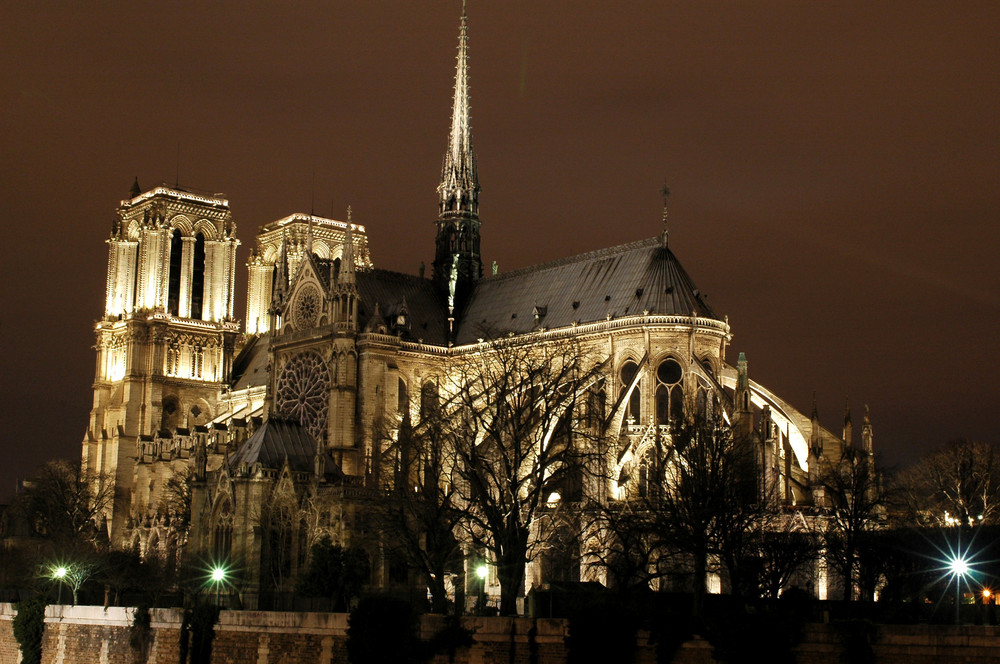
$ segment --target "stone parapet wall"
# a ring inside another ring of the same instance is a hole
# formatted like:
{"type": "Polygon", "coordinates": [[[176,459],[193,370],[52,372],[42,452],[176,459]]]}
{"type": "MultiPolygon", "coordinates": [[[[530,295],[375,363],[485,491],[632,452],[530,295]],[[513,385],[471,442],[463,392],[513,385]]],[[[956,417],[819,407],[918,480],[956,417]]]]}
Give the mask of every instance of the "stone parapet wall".
{"type": "MultiPolygon", "coordinates": [[[[222,611],[215,633],[212,661],[233,664],[346,664],[348,614],[234,611],[222,611]]],[[[42,664],[176,664],[179,660],[179,638],[183,612],[178,609],[155,609],[151,611],[152,642],[144,660],[128,645],[134,609],[122,608],[47,606],[42,664]]],[[[1000,656],[1000,626],[880,625],[875,627],[874,653],[881,664],[961,664],[995,662],[1000,656]]],[[[456,654],[456,664],[558,664],[566,661],[566,621],[558,619],[502,618],[468,618],[463,619],[464,626],[474,631],[475,645],[456,654]]],[[[812,624],[804,626],[802,643],[794,649],[798,664],[837,664],[845,650],[841,628],[836,625],[812,624]]],[[[21,661],[11,624],[15,611],[11,604],[0,604],[0,663],[15,664],[21,661]]],[[[712,664],[712,648],[705,640],[695,639],[681,646],[673,660],[678,664],[712,664]]],[[[636,664],[653,664],[657,657],[645,633],[639,632],[636,664]]],[[[442,616],[423,616],[421,623],[421,639],[429,639],[444,625],[442,616]]],[[[433,664],[446,664],[448,656],[438,655],[433,664]]]]}

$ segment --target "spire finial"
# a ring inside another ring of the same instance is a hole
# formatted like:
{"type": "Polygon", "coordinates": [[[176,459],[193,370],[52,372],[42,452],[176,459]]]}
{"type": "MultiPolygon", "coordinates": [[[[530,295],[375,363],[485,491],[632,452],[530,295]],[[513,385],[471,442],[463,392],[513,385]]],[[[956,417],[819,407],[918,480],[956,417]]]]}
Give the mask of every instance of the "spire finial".
{"type": "Polygon", "coordinates": [[[665,182],[660,191],[663,198],[662,227],[661,243],[664,248],[668,246],[668,207],[667,203],[670,191],[665,182]]]}
{"type": "Polygon", "coordinates": [[[343,251],[343,257],[340,275],[341,280],[353,282],[355,273],[354,248],[352,214],[352,209],[350,205],[347,208],[347,217],[345,237],[343,251]]]}

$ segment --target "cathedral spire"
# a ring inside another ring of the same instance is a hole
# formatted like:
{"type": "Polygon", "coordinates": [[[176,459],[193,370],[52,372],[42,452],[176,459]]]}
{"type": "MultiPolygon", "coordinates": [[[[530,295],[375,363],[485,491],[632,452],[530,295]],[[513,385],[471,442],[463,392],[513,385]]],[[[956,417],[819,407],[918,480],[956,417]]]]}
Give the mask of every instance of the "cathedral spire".
{"type": "Polygon", "coordinates": [[[441,181],[438,187],[439,209],[434,267],[434,279],[440,290],[446,291],[457,255],[458,279],[458,301],[462,301],[470,289],[473,282],[482,276],[482,266],[480,254],[480,223],[478,215],[478,197],[480,190],[471,126],[468,60],[468,29],[465,5],[463,0],[456,68],[451,123],[447,148],[444,156],[441,181]]]}
{"type": "Polygon", "coordinates": [[[479,190],[477,168],[472,139],[468,66],[468,38],[466,9],[464,0],[463,5],[456,69],[451,126],[447,150],[444,157],[441,183],[438,188],[441,198],[441,212],[466,212],[474,216],[478,214],[478,194],[479,190]]]}

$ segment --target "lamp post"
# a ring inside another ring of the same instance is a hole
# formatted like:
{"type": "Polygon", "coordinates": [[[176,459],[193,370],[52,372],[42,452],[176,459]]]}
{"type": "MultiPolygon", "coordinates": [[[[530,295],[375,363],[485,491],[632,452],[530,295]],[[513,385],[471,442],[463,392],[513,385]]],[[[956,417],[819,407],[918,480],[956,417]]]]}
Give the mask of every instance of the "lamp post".
{"type": "Polygon", "coordinates": [[[952,559],[949,563],[949,568],[955,580],[955,624],[960,624],[960,606],[961,584],[965,577],[969,572],[969,565],[964,557],[960,556],[952,559]]]}
{"type": "Polygon", "coordinates": [[[486,563],[481,563],[475,570],[476,574],[480,581],[479,588],[480,589],[479,596],[479,610],[481,613],[485,612],[486,602],[486,592],[485,588],[486,584],[486,580],[488,573],[488,569],[486,563]]]}
{"type": "Polygon", "coordinates": [[[61,594],[64,581],[68,571],[65,566],[57,566],[52,572],[52,577],[59,582],[59,586],[57,604],[61,605],[61,594]]]}
{"type": "Polygon", "coordinates": [[[215,586],[216,590],[216,606],[220,606],[220,587],[225,582],[226,574],[226,569],[220,566],[217,566],[212,569],[211,575],[211,579],[215,586]]]}

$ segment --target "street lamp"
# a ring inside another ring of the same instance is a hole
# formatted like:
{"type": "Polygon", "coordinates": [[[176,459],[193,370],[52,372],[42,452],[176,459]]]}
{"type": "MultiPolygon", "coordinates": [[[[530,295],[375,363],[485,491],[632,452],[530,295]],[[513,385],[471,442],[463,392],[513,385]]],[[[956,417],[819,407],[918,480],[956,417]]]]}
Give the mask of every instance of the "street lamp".
{"type": "Polygon", "coordinates": [[[220,606],[220,591],[221,585],[225,583],[227,572],[224,567],[217,565],[211,571],[211,580],[214,584],[216,589],[216,606],[220,606]]]}
{"type": "Polygon", "coordinates": [[[56,579],[59,583],[59,586],[57,604],[61,604],[61,598],[62,586],[68,571],[67,567],[60,565],[52,570],[52,578],[56,579]]]}
{"type": "Polygon", "coordinates": [[[488,566],[484,563],[482,563],[476,567],[475,572],[480,581],[478,604],[478,609],[477,613],[481,614],[485,611],[486,601],[486,580],[488,573],[488,566]]]}
{"type": "Polygon", "coordinates": [[[961,585],[970,570],[968,561],[960,555],[953,558],[949,561],[948,568],[955,580],[955,623],[959,625],[960,619],[960,601],[961,585]]]}

